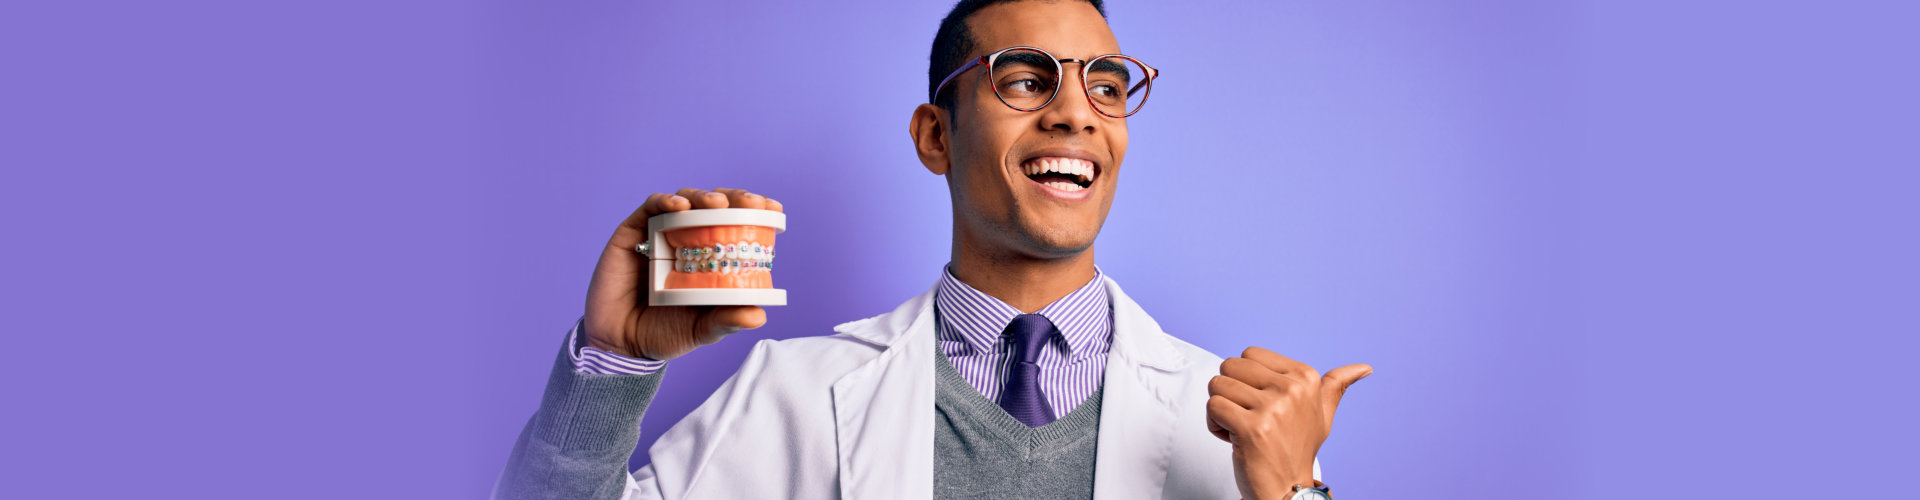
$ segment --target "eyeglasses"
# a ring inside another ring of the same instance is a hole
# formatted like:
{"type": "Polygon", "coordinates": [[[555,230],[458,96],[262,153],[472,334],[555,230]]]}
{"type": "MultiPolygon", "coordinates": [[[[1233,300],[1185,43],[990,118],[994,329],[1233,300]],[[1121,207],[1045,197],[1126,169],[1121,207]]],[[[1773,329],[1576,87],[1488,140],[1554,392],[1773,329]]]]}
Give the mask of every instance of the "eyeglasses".
{"type": "Polygon", "coordinates": [[[1097,56],[1089,60],[1059,59],[1039,48],[1020,46],[1005,49],[980,57],[960,67],[940,82],[933,95],[936,99],[942,89],[961,74],[976,66],[985,66],[996,97],[1004,104],[1016,110],[1026,112],[1036,111],[1048,105],[1058,93],[1064,63],[1080,63],[1082,85],[1089,102],[1096,111],[1109,117],[1124,118],[1138,112],[1148,96],[1152,83],[1159,71],[1130,56],[1115,54],[1097,56]]]}

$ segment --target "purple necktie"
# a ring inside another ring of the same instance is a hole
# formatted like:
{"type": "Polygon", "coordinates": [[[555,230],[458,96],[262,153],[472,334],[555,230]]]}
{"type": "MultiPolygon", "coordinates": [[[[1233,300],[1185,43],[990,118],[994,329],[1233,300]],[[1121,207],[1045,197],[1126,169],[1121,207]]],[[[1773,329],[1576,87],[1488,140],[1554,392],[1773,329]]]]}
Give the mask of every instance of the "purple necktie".
{"type": "Polygon", "coordinates": [[[1040,391],[1039,382],[1040,367],[1036,363],[1042,350],[1057,330],[1049,320],[1039,314],[1024,314],[1015,317],[1005,329],[1003,335],[1010,344],[1012,363],[999,402],[1000,406],[1012,416],[1030,427],[1038,427],[1055,420],[1054,413],[1040,391]]]}

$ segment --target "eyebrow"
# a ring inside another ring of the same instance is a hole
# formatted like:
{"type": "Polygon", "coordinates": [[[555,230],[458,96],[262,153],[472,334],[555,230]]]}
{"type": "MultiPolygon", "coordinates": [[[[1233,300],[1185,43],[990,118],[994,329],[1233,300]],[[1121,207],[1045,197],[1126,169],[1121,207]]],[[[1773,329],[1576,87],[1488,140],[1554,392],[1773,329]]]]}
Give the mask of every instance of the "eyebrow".
{"type": "Polygon", "coordinates": [[[1040,54],[1026,51],[1013,51],[1002,55],[994,60],[994,69],[1000,69],[1009,64],[1023,64],[1043,68],[1053,66],[1055,62],[1040,54]]]}
{"type": "Polygon", "coordinates": [[[1089,72],[1097,72],[1114,73],[1121,77],[1122,82],[1131,82],[1131,75],[1127,65],[1116,62],[1114,58],[1106,58],[1095,62],[1089,72]]]}

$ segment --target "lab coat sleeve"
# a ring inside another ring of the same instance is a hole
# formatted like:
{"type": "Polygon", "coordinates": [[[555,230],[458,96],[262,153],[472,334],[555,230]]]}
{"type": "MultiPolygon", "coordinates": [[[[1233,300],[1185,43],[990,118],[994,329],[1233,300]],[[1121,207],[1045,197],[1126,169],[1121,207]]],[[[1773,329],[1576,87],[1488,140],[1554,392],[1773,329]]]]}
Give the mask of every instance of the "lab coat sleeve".
{"type": "MultiPolygon", "coordinates": [[[[782,456],[777,450],[793,445],[774,441],[774,436],[793,437],[795,433],[775,422],[746,423],[749,408],[758,406],[769,409],[782,408],[779,390],[766,390],[771,352],[777,341],[762,340],[756,343],[738,370],[698,407],[666,431],[649,450],[649,463],[635,471],[625,499],[674,499],[699,498],[692,492],[705,475],[722,482],[748,480],[767,485],[789,484],[777,477],[783,468],[772,465],[772,458],[782,456]],[[716,462],[736,465],[741,456],[766,458],[752,462],[760,467],[715,467],[716,462]],[[727,477],[742,473],[752,473],[744,477],[727,477]]],[[[774,410],[773,415],[790,414],[774,410]]]]}
{"type": "Polygon", "coordinates": [[[495,483],[493,499],[612,499],[633,497],[636,484],[627,470],[628,461],[638,442],[641,420],[664,375],[664,370],[644,375],[579,373],[568,350],[570,342],[564,342],[554,363],[539,408],[524,427],[513,448],[506,467],[495,483]]]}

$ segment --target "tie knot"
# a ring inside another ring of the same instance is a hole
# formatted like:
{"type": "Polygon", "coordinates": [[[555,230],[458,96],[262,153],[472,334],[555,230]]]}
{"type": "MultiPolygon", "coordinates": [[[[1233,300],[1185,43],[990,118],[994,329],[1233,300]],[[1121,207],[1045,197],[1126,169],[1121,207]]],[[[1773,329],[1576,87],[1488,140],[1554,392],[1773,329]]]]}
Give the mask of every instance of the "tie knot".
{"type": "Polygon", "coordinates": [[[1040,353],[1056,329],[1048,319],[1038,314],[1024,314],[1015,317],[1009,324],[1003,333],[1009,338],[1015,359],[1021,362],[1036,363],[1040,353]]]}

